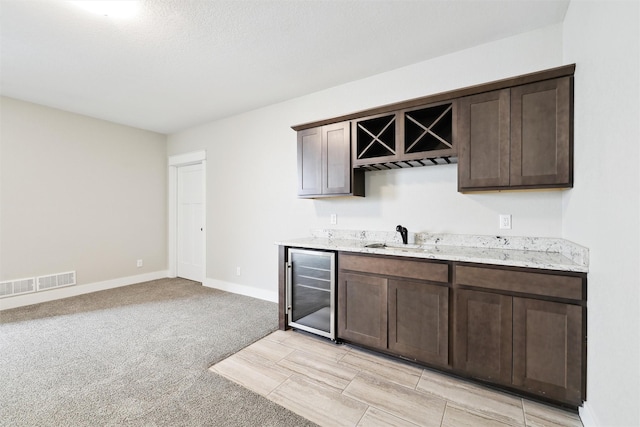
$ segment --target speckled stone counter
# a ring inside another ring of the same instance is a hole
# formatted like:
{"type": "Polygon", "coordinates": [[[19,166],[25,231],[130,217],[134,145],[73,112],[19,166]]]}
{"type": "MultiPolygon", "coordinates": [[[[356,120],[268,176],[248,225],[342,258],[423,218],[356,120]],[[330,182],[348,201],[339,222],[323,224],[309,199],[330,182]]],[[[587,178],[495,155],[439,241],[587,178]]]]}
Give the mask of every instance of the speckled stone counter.
{"type": "Polygon", "coordinates": [[[319,249],[421,258],[535,268],[576,272],[588,272],[588,249],[567,240],[554,238],[490,236],[419,233],[410,236],[410,244],[403,245],[398,232],[388,232],[353,230],[339,230],[326,229],[312,231],[309,237],[276,241],[277,245],[302,248],[319,249]],[[367,247],[372,244],[387,245],[383,247],[367,247]]]}

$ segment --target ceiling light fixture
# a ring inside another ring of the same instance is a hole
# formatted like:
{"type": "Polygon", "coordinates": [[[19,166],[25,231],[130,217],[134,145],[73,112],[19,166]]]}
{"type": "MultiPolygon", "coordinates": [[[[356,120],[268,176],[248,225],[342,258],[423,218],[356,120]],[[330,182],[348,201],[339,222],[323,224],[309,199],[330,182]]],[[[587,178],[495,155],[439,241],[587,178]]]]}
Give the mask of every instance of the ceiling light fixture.
{"type": "Polygon", "coordinates": [[[70,2],[87,11],[92,13],[115,18],[131,18],[136,14],[139,8],[139,1],[129,0],[121,0],[101,1],[87,0],[85,1],[70,1],[70,2]]]}

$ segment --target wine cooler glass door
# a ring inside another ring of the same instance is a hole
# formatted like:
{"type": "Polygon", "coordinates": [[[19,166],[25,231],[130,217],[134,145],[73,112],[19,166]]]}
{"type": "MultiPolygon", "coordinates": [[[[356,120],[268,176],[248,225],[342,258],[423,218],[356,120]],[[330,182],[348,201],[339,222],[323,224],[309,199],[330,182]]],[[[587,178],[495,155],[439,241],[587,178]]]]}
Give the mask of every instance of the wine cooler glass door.
{"type": "Polygon", "coordinates": [[[329,252],[289,249],[288,305],[289,309],[289,325],[293,327],[333,339],[335,339],[334,321],[335,269],[335,253],[329,252]]]}

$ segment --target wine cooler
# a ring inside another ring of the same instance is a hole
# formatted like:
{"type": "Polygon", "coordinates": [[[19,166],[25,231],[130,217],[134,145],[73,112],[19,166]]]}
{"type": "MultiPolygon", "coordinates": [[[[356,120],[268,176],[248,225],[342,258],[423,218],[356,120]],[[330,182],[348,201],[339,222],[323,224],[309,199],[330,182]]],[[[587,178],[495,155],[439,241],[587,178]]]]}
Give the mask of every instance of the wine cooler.
{"type": "Polygon", "coordinates": [[[335,341],[335,253],[320,251],[296,249],[288,249],[287,278],[287,303],[288,325],[292,327],[326,337],[335,341]]]}

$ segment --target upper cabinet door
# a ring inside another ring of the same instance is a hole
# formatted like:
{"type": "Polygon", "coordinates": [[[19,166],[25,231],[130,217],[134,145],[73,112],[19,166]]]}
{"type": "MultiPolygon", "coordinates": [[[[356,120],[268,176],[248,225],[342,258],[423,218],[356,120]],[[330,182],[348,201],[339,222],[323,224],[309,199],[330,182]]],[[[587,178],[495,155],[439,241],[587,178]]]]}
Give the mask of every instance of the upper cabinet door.
{"type": "Polygon", "coordinates": [[[322,127],[322,142],[323,148],[322,175],[322,180],[323,194],[346,194],[351,192],[351,161],[350,138],[350,125],[347,121],[322,127]]]}
{"type": "Polygon", "coordinates": [[[364,196],[364,170],[354,171],[351,166],[351,155],[350,122],[341,122],[333,124],[301,130],[297,132],[298,180],[298,196],[304,198],[343,196],[364,196]]]}
{"type": "Polygon", "coordinates": [[[505,187],[509,186],[509,156],[510,152],[509,133],[510,120],[509,115],[509,88],[462,98],[459,100],[458,109],[458,181],[459,191],[505,187]]]}
{"type": "Polygon", "coordinates": [[[298,174],[298,196],[305,196],[322,194],[322,157],[323,157],[321,128],[317,127],[299,131],[297,135],[297,152],[298,174]]]}
{"type": "Polygon", "coordinates": [[[510,185],[514,187],[522,186],[549,187],[571,187],[573,183],[572,162],[572,77],[565,77],[511,88],[511,162],[510,185]]]}

